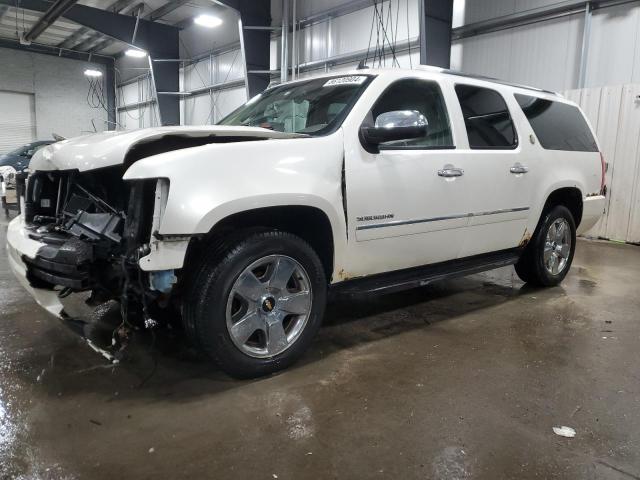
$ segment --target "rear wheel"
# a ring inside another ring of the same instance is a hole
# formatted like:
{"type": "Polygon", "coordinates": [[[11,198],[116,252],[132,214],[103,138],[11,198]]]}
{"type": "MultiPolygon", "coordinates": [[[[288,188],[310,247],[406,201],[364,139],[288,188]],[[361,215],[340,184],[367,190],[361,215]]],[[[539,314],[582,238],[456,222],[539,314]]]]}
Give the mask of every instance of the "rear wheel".
{"type": "Polygon", "coordinates": [[[220,248],[202,263],[191,284],[184,312],[185,326],[201,349],[215,360],[224,371],[234,376],[244,378],[265,375],[287,367],[299,358],[308,347],[321,323],[326,301],[326,281],[321,261],[311,247],[299,237],[283,232],[269,231],[251,234],[246,238],[220,248]]]}
{"type": "Polygon", "coordinates": [[[576,231],[575,222],[571,213],[565,206],[557,205],[548,210],[543,217],[525,251],[515,267],[518,276],[525,282],[543,286],[554,286],[560,283],[567,274],[571,265],[575,249],[576,237],[576,231]]]}

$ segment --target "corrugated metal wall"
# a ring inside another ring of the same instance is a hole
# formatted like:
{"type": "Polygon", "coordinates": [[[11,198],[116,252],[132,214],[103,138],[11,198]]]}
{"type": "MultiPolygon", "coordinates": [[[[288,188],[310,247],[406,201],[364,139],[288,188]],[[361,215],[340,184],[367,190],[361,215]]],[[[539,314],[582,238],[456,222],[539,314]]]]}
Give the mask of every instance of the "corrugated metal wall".
{"type": "Polygon", "coordinates": [[[578,82],[583,20],[583,15],[574,15],[559,19],[467,38],[453,44],[459,49],[458,64],[451,67],[467,72],[484,75],[553,90],[564,90],[577,87],[578,82]]]}
{"type": "Polygon", "coordinates": [[[246,89],[243,82],[237,82],[244,79],[244,65],[240,49],[235,49],[216,55],[211,55],[181,69],[181,91],[193,93],[181,101],[181,123],[185,125],[191,125],[214,124],[247,100],[246,95],[246,89]]]}
{"type": "MultiPolygon", "coordinates": [[[[578,87],[578,81],[583,32],[584,14],[578,14],[467,38],[454,42],[454,68],[470,73],[480,74],[554,90],[566,90],[578,87]]],[[[589,50],[586,68],[585,87],[591,87],[640,82],[640,5],[635,2],[596,10],[593,13],[589,42],[589,50]]],[[[486,2],[466,1],[465,24],[527,9],[552,3],[546,0],[495,0],[486,2]]]]}
{"type": "Polygon", "coordinates": [[[151,77],[148,73],[129,81],[117,88],[117,97],[116,101],[118,116],[117,114],[118,129],[126,130],[151,127],[160,125],[159,115],[153,90],[151,77]]]}
{"type": "MultiPolygon", "coordinates": [[[[559,3],[559,0],[467,0],[465,3],[464,23],[466,24],[495,18],[497,17],[530,10],[536,8],[543,7],[559,3]]],[[[459,0],[454,1],[459,2],[459,0]]]]}

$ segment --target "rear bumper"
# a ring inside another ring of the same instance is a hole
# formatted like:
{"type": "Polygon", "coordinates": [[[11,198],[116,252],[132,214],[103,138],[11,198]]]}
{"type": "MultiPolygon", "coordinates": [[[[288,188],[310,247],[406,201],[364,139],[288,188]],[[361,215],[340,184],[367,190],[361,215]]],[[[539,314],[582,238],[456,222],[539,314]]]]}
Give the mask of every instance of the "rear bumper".
{"type": "Polygon", "coordinates": [[[601,195],[586,197],[583,201],[583,209],[581,221],[576,233],[579,235],[584,233],[591,229],[598,221],[604,213],[606,197],[601,195]]]}
{"type": "Polygon", "coordinates": [[[52,290],[32,287],[27,277],[27,266],[23,260],[23,257],[35,260],[38,250],[46,244],[29,238],[28,234],[23,225],[21,215],[10,222],[7,233],[7,248],[9,265],[21,285],[31,294],[38,304],[55,316],[61,318],[63,314],[63,306],[58,297],[56,292],[52,290]]]}

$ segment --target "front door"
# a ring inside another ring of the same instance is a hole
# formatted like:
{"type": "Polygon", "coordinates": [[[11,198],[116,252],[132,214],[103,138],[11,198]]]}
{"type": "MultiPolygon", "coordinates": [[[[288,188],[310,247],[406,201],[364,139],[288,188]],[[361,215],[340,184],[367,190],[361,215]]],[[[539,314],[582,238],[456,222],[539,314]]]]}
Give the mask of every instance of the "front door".
{"type": "Polygon", "coordinates": [[[440,83],[436,81],[416,78],[405,78],[392,83],[384,90],[362,122],[372,124],[379,115],[386,112],[411,110],[418,111],[426,117],[428,124],[427,134],[423,138],[387,142],[379,146],[379,151],[369,151],[354,133],[345,138],[345,173],[349,243],[346,267],[349,278],[443,261],[457,258],[463,243],[464,231],[469,219],[463,213],[467,204],[467,177],[459,164],[460,156],[456,149],[447,107],[440,83]]]}

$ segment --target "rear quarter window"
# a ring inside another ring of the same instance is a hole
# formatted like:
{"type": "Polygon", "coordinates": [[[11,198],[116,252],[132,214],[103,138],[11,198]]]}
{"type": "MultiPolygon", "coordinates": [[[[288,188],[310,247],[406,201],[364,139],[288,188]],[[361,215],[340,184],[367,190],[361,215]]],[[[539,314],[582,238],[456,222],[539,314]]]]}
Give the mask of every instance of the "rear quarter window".
{"type": "Polygon", "coordinates": [[[563,103],[515,93],[515,98],[523,111],[543,148],[550,150],[577,151],[586,152],[598,152],[598,147],[589,127],[581,112],[577,107],[563,103]]]}

